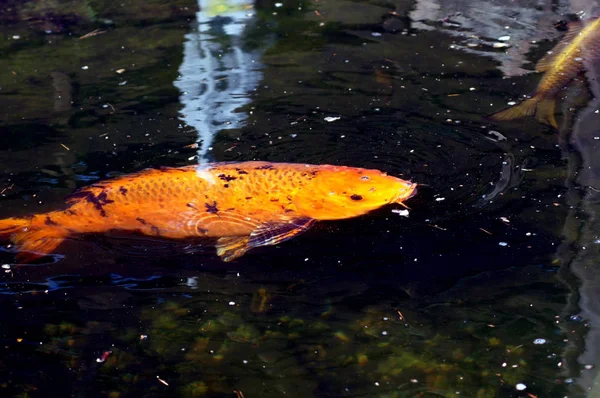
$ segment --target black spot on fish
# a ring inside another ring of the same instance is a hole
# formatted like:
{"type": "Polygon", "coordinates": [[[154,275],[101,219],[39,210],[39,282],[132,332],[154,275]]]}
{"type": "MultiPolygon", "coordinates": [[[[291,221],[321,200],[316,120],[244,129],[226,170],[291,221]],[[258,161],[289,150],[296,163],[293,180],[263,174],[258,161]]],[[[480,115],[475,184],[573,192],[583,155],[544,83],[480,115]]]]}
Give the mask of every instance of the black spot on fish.
{"type": "Polygon", "coordinates": [[[153,225],[151,226],[151,230],[156,236],[160,236],[160,232],[159,228],[153,225]]]}
{"type": "Polygon", "coordinates": [[[277,202],[280,200],[276,198],[273,198],[269,200],[272,202],[277,202]]]}
{"type": "Polygon", "coordinates": [[[227,182],[237,179],[237,177],[232,176],[223,174],[219,174],[218,177],[222,180],[226,181],[227,182]]]}
{"type": "Polygon", "coordinates": [[[76,215],[77,213],[73,210],[68,209],[64,211],[66,212],[66,213],[70,215],[76,215]]]}
{"type": "Polygon", "coordinates": [[[48,215],[45,220],[45,225],[52,226],[54,226],[59,225],[57,223],[52,220],[48,215]]]}
{"type": "Polygon", "coordinates": [[[121,186],[119,189],[119,191],[122,195],[126,195],[128,191],[125,187],[121,186]]]}
{"type": "Polygon", "coordinates": [[[285,211],[286,213],[290,212],[294,212],[293,211],[292,209],[287,209],[286,207],[285,211]]]}
{"type": "Polygon", "coordinates": [[[198,226],[197,231],[200,233],[204,235],[205,235],[209,232],[208,231],[207,229],[199,228],[198,226]]]}
{"type": "Polygon", "coordinates": [[[197,208],[194,204],[190,203],[186,204],[186,206],[191,208],[197,210],[197,208]]]}
{"type": "Polygon", "coordinates": [[[223,186],[224,188],[228,188],[229,186],[229,184],[224,184],[223,186]]]}
{"type": "Polygon", "coordinates": [[[263,166],[259,166],[254,169],[256,170],[262,170],[271,169],[274,167],[271,165],[261,165],[263,166]]]}
{"type": "Polygon", "coordinates": [[[243,174],[248,174],[247,172],[241,169],[237,168],[235,169],[237,173],[238,171],[238,174],[242,175],[243,174]]]}
{"type": "Polygon", "coordinates": [[[213,204],[205,203],[206,211],[209,213],[218,213],[217,202],[215,201],[213,201],[213,204]]]}
{"type": "Polygon", "coordinates": [[[101,216],[106,218],[106,214],[103,208],[104,205],[115,202],[113,200],[109,199],[107,194],[104,190],[96,197],[92,192],[85,192],[84,190],[85,196],[85,200],[93,204],[96,209],[99,210],[101,216]]]}
{"type": "Polygon", "coordinates": [[[142,218],[138,218],[140,217],[137,218],[135,219],[143,225],[145,225],[148,223],[142,218]]]}
{"type": "Polygon", "coordinates": [[[253,198],[249,196],[244,198],[247,200],[249,200],[253,198]]]}
{"type": "Polygon", "coordinates": [[[364,198],[360,195],[354,194],[350,196],[351,199],[355,201],[359,201],[363,199],[364,198]]]}

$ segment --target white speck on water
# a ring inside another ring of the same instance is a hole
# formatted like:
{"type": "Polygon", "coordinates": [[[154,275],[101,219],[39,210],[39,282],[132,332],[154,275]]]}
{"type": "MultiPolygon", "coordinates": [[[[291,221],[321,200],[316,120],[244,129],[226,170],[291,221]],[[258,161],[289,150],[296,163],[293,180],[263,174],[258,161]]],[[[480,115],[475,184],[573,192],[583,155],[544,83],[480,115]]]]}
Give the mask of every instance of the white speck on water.
{"type": "Polygon", "coordinates": [[[526,236],[531,236],[532,235],[529,231],[528,233],[527,231],[526,236]]]}
{"type": "Polygon", "coordinates": [[[371,35],[375,37],[383,36],[382,35],[382,34],[378,32],[372,32],[371,35]]]}
{"type": "Polygon", "coordinates": [[[20,39],[20,36],[18,35],[13,35],[12,38],[16,40],[20,39]]]}
{"type": "Polygon", "coordinates": [[[502,36],[497,39],[500,41],[506,41],[510,40],[510,36],[502,36]]]}
{"type": "Polygon", "coordinates": [[[249,363],[248,362],[248,360],[243,360],[242,362],[245,364],[249,363]]]}
{"type": "Polygon", "coordinates": [[[81,69],[83,70],[87,70],[90,68],[87,66],[82,66],[81,69]]]}
{"type": "Polygon", "coordinates": [[[595,366],[591,364],[588,364],[583,367],[587,370],[593,369],[595,366]]]}
{"type": "Polygon", "coordinates": [[[379,383],[377,382],[374,383],[375,386],[379,386],[379,383]]]}
{"type": "Polygon", "coordinates": [[[504,361],[501,366],[504,367],[508,366],[507,365],[506,361],[505,363],[504,361]]]}
{"type": "Polygon", "coordinates": [[[10,269],[10,264],[4,264],[0,267],[2,267],[2,269],[10,269]]]}
{"type": "Polygon", "coordinates": [[[230,301],[229,304],[230,306],[234,306],[236,303],[234,301],[230,301]]]}
{"type": "Polygon", "coordinates": [[[510,46],[509,44],[505,43],[500,43],[494,42],[496,43],[493,43],[492,47],[495,48],[506,48],[510,46]]]}
{"type": "Polygon", "coordinates": [[[405,209],[392,209],[392,213],[395,213],[399,215],[399,216],[408,217],[409,217],[409,210],[405,209]]]}
{"type": "Polygon", "coordinates": [[[127,84],[127,81],[123,81],[118,84],[119,86],[123,86],[127,84]]]}
{"type": "Polygon", "coordinates": [[[509,245],[508,244],[507,242],[499,242],[499,246],[505,247],[509,245]]]}
{"type": "Polygon", "coordinates": [[[324,120],[327,122],[333,122],[341,119],[341,117],[333,117],[329,116],[324,118],[324,120]]]}
{"type": "Polygon", "coordinates": [[[527,387],[526,385],[522,383],[518,383],[516,386],[516,388],[518,391],[522,391],[526,389],[527,387]]]}
{"type": "Polygon", "coordinates": [[[276,3],[274,4],[276,8],[279,8],[283,6],[283,3],[276,3]]]}
{"type": "Polygon", "coordinates": [[[385,336],[389,333],[386,331],[382,331],[381,334],[385,336]]]}
{"type": "Polygon", "coordinates": [[[542,338],[538,338],[533,341],[533,344],[540,345],[544,344],[548,341],[547,340],[542,338]]]}
{"type": "Polygon", "coordinates": [[[436,201],[441,202],[439,201],[443,201],[446,199],[443,197],[439,197],[435,199],[436,201]]]}
{"type": "Polygon", "coordinates": [[[515,101],[514,101],[510,101],[506,104],[510,106],[517,104],[516,103],[515,101]]]}

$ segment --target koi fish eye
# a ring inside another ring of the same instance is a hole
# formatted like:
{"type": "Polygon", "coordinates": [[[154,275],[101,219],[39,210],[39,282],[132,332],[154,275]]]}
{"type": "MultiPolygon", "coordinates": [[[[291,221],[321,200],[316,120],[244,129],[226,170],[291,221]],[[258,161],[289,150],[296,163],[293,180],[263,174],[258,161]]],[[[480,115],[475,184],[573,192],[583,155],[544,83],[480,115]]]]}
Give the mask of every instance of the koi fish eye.
{"type": "Polygon", "coordinates": [[[349,197],[354,201],[359,201],[363,199],[362,195],[354,194],[349,197]]]}
{"type": "Polygon", "coordinates": [[[364,181],[368,181],[370,178],[367,176],[361,176],[360,179],[364,181]]]}

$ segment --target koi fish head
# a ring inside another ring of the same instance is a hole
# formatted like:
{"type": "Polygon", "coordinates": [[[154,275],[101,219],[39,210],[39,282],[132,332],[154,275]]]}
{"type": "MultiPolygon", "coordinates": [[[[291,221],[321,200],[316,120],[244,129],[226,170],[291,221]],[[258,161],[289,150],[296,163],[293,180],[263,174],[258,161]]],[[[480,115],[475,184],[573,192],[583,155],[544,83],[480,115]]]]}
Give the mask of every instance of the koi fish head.
{"type": "Polygon", "coordinates": [[[312,172],[312,177],[309,183],[302,190],[296,198],[296,207],[307,216],[319,220],[343,219],[358,216],[392,203],[397,203],[401,204],[416,193],[417,184],[388,175],[378,170],[333,166],[323,166],[317,170],[312,172]]]}

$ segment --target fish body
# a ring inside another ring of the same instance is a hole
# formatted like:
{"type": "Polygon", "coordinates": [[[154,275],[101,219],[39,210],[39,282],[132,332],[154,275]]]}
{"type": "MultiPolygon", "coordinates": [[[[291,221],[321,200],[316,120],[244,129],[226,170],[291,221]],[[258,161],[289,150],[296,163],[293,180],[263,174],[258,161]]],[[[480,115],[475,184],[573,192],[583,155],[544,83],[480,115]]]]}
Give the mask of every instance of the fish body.
{"type": "Polygon", "coordinates": [[[554,47],[552,51],[537,62],[536,67],[536,72],[545,72],[536,90],[530,98],[516,105],[508,107],[489,116],[495,120],[510,120],[521,117],[534,115],[541,122],[557,128],[557,124],[554,116],[556,97],[570,82],[586,70],[586,65],[597,61],[600,54],[600,17],[584,21],[569,24],[569,31],[561,41],[554,47]]]}
{"type": "Polygon", "coordinates": [[[149,236],[173,239],[198,238],[218,238],[216,245],[218,255],[226,262],[241,256],[248,250],[254,247],[276,244],[304,232],[316,221],[343,219],[361,215],[390,203],[401,203],[415,193],[416,184],[393,177],[376,170],[339,166],[260,162],[242,162],[238,163],[217,163],[200,166],[152,169],[102,182],[83,189],[70,196],[67,201],[68,208],[25,218],[12,218],[0,220],[0,238],[10,238],[19,252],[16,258],[25,262],[52,252],[67,237],[81,234],[100,233],[111,231],[130,231],[149,236]]]}

